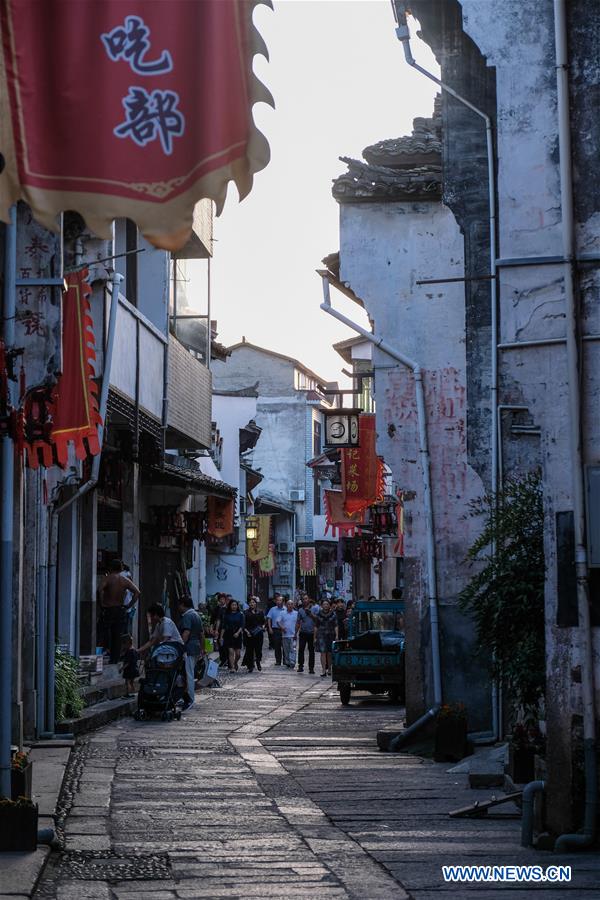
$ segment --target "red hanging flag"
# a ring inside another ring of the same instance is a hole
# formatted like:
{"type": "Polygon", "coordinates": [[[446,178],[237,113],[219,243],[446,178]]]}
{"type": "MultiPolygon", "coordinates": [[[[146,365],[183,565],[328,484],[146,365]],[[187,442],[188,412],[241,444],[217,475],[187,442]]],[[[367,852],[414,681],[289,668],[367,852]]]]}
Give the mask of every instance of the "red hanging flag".
{"type": "Polygon", "coordinates": [[[358,530],[360,533],[360,526],[365,524],[365,509],[352,515],[344,510],[344,496],[342,491],[325,490],[324,494],[325,498],[326,522],[325,534],[331,527],[332,536],[336,538],[338,531],[340,536],[353,537],[358,530]]]}
{"type": "Polygon", "coordinates": [[[382,468],[376,452],[375,414],[362,414],[360,418],[359,435],[359,448],[342,449],[342,489],[344,497],[344,510],[349,514],[353,515],[366,509],[377,500],[381,492],[381,482],[382,468]]]}
{"type": "MultiPolygon", "coordinates": [[[[91,290],[87,282],[88,270],[82,269],[67,275],[67,290],[63,297],[62,371],[52,392],[47,408],[48,419],[52,421],[49,427],[50,441],[36,440],[26,445],[29,466],[36,469],[39,464],[39,451],[46,467],[52,466],[52,444],[54,444],[58,463],[64,467],[68,463],[68,444],[73,442],[77,458],[82,459],[99,453],[98,427],[101,423],[98,406],[94,367],[95,345],[89,298],[91,290]]],[[[26,401],[25,410],[27,415],[28,406],[26,401]]]]}
{"type": "Polygon", "coordinates": [[[221,210],[229,181],[234,180],[242,198],[250,192],[254,173],[265,167],[269,159],[269,145],[253,123],[252,107],[257,101],[273,102],[269,93],[252,72],[253,55],[267,51],[251,20],[254,7],[270,0],[146,0],[90,2],[67,0],[0,0],[0,144],[6,165],[0,179],[0,217],[7,222],[9,207],[20,198],[29,204],[37,221],[56,231],[58,213],[67,209],[78,211],[95,234],[108,240],[113,218],[131,218],[154,245],[174,252],[184,246],[191,233],[193,208],[201,198],[211,198],[221,210]]]}
{"type": "Polygon", "coordinates": [[[303,546],[298,549],[299,559],[299,570],[301,576],[308,576],[316,574],[316,551],[314,546],[303,546]]]}

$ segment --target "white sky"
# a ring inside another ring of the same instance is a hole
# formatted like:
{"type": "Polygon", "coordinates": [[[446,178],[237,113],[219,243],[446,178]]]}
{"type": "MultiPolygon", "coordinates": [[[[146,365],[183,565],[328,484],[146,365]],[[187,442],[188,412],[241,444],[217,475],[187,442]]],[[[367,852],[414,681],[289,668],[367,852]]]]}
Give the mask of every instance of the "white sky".
{"type": "MultiPolygon", "coordinates": [[[[259,103],[254,109],[255,122],[271,144],[271,163],[256,176],[252,193],[240,204],[231,186],[223,214],[215,222],[215,243],[212,267],[212,318],[218,320],[219,340],[228,345],[245,338],[254,343],[296,357],[329,381],[339,379],[343,362],[331,345],[353,333],[320,310],[321,282],[315,271],[324,255],[339,249],[338,206],[331,194],[331,180],[346,168],[337,158],[342,155],[360,158],[363,148],[379,140],[410,133],[413,117],[431,115],[435,85],[408,67],[394,31],[395,24],[389,0],[280,0],[273,11],[261,5],[254,13],[255,22],[269,49],[270,63],[257,56],[254,70],[275,97],[276,110],[259,103]]],[[[437,71],[433,57],[424,43],[414,40],[413,52],[420,63],[437,71]]],[[[335,304],[358,320],[361,310],[336,292],[335,304]]]]}

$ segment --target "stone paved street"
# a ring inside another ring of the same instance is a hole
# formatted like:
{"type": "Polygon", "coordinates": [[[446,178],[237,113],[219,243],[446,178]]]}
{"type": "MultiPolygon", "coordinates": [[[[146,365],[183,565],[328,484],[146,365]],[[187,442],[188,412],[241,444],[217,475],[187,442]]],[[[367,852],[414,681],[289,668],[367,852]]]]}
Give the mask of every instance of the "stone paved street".
{"type": "MultiPolygon", "coordinates": [[[[53,854],[35,896],[57,900],[163,900],[228,897],[351,898],[370,900],[413,897],[418,900],[475,893],[484,900],[503,897],[509,885],[443,885],[441,863],[555,863],[559,858],[520,849],[518,819],[481,821],[448,820],[447,811],[490,794],[466,790],[466,776],[448,776],[447,767],[414,757],[379,753],[375,740],[376,729],[398,722],[399,710],[380,698],[366,698],[342,708],[330,680],[272,667],[270,658],[263,673],[228,675],[222,688],[205,691],[199,704],[178,723],[120,721],[91,736],[75,753],[67,784],[73,799],[64,825],[66,852],[53,854]]],[[[582,855],[563,859],[574,866],[573,896],[600,897],[598,859],[582,855]]],[[[568,892],[567,885],[543,890],[544,900],[557,900],[568,892]]],[[[513,899],[525,897],[525,889],[511,890],[513,899]]],[[[529,898],[539,890],[528,888],[529,898]]]]}

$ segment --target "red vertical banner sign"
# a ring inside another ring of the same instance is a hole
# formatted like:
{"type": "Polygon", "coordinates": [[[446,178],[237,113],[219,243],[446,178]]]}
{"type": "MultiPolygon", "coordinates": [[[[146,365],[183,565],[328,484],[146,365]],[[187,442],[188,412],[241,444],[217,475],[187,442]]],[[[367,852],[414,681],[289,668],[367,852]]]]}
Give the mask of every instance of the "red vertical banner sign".
{"type": "MultiPolygon", "coordinates": [[[[25,442],[28,464],[34,469],[39,465],[41,452],[43,464],[48,467],[53,464],[52,443],[55,448],[57,462],[64,467],[68,463],[68,444],[73,443],[77,458],[85,459],[88,454],[95,455],[99,453],[98,426],[101,422],[98,407],[94,365],[95,357],[93,326],[89,298],[91,290],[87,282],[88,270],[83,269],[66,276],[67,290],[63,297],[62,368],[48,406],[48,415],[51,419],[50,432],[50,443],[46,441],[25,442]]],[[[25,408],[26,418],[29,407],[26,401],[25,408]]]]}
{"type": "Polygon", "coordinates": [[[354,515],[366,509],[377,500],[381,489],[380,464],[376,451],[376,437],[375,414],[362,414],[360,418],[359,433],[359,447],[342,450],[342,489],[344,497],[344,509],[347,514],[354,515]]]}
{"type": "Polygon", "coordinates": [[[202,198],[212,198],[220,212],[230,179],[234,181],[242,198],[250,192],[254,173],[267,166],[270,147],[253,123],[252,106],[259,101],[272,103],[272,97],[253,72],[253,55],[267,51],[251,20],[255,6],[264,0],[57,0],[0,0],[0,143],[6,166],[0,177],[0,217],[6,222],[10,206],[19,199],[26,200],[38,222],[55,231],[59,212],[76,209],[99,237],[110,239],[112,219],[131,218],[150,242],[169,251],[180,249],[191,235],[194,205],[202,198]]]}
{"type": "Polygon", "coordinates": [[[404,496],[402,491],[398,491],[396,495],[397,497],[396,513],[397,523],[397,540],[393,549],[394,554],[400,557],[404,557],[404,496]]]}
{"type": "Polygon", "coordinates": [[[298,549],[300,575],[305,576],[316,575],[316,551],[314,546],[303,546],[298,549]]]}
{"type": "Polygon", "coordinates": [[[232,498],[222,498],[214,496],[207,497],[208,517],[208,532],[212,537],[221,538],[233,533],[234,529],[234,502],[232,498]]]}

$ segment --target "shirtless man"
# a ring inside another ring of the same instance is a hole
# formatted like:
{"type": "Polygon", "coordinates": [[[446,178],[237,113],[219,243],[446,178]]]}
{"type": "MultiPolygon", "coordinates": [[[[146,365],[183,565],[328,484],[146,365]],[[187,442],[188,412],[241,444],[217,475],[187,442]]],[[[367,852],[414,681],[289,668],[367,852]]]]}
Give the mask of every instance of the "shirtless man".
{"type": "Polygon", "coordinates": [[[105,636],[103,640],[107,641],[110,653],[110,663],[115,663],[119,661],[122,636],[126,629],[126,619],[128,610],[133,607],[140,597],[139,588],[128,578],[121,574],[123,567],[122,560],[114,560],[110,563],[109,570],[98,589],[98,598],[102,611],[102,622],[105,636]],[[131,592],[132,600],[125,606],[124,601],[127,591],[131,592]]]}

